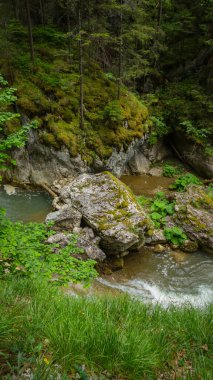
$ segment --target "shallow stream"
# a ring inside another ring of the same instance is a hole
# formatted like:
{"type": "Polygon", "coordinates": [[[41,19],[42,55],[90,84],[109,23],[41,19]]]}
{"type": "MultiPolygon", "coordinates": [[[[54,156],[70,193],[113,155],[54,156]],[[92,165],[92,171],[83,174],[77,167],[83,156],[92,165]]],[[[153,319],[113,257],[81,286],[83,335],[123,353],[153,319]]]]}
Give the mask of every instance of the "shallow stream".
{"type": "MultiPolygon", "coordinates": [[[[107,276],[103,276],[97,279],[89,290],[85,290],[78,286],[70,286],[68,292],[78,294],[84,293],[92,295],[97,294],[108,293],[116,295],[121,292],[125,292],[145,302],[159,303],[166,307],[172,304],[182,305],[188,303],[198,306],[202,306],[207,303],[213,302],[213,256],[202,252],[198,252],[191,254],[186,254],[182,252],[173,252],[170,254],[157,254],[147,249],[142,249],[139,253],[131,254],[125,258],[125,265],[124,269],[107,276]]],[[[10,187],[0,188],[0,207],[6,208],[8,217],[15,221],[15,220],[40,222],[44,221],[46,215],[51,209],[51,199],[48,194],[42,191],[33,191],[10,187]]],[[[145,176],[126,176],[122,178],[124,182],[130,186],[135,194],[147,195],[151,196],[158,191],[166,190],[172,180],[161,177],[153,177],[145,176]]]]}
{"type": "Polygon", "coordinates": [[[28,222],[32,221],[35,222],[44,222],[46,215],[50,212],[52,200],[46,192],[38,190],[28,190],[8,185],[3,185],[5,186],[0,187],[0,208],[6,209],[7,217],[14,221],[21,220],[19,221],[28,222]]]}

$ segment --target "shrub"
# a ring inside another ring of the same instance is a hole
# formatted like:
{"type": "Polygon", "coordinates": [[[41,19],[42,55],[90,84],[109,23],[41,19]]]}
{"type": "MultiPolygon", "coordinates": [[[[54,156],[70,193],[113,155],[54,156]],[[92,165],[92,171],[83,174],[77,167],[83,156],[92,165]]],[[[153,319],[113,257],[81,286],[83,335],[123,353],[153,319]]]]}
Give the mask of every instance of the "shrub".
{"type": "Polygon", "coordinates": [[[82,281],[88,284],[95,277],[97,273],[94,268],[96,262],[92,260],[83,261],[71,256],[74,254],[78,254],[83,251],[76,246],[76,235],[72,235],[69,243],[64,249],[55,244],[46,244],[45,241],[53,232],[45,224],[39,223],[33,223],[23,224],[18,222],[14,223],[7,219],[1,209],[0,216],[0,250],[1,254],[0,269],[0,274],[11,273],[18,273],[22,276],[33,278],[41,277],[54,282],[59,285],[67,284],[69,281],[78,282],[82,281]]]}
{"type": "Polygon", "coordinates": [[[174,175],[178,174],[178,170],[174,167],[168,164],[165,164],[163,167],[163,176],[168,177],[170,178],[176,176],[174,175]]]}
{"type": "Polygon", "coordinates": [[[171,243],[179,246],[182,245],[187,238],[186,234],[185,234],[181,228],[174,226],[176,227],[169,228],[165,228],[164,231],[164,235],[167,240],[171,243]]]}
{"type": "Polygon", "coordinates": [[[170,186],[171,189],[176,190],[182,192],[186,190],[187,186],[192,185],[202,185],[202,183],[199,178],[194,175],[190,173],[188,173],[188,174],[180,176],[175,182],[171,185],[170,186]]]}
{"type": "Polygon", "coordinates": [[[174,212],[174,202],[170,202],[165,198],[165,194],[163,192],[159,192],[156,196],[152,203],[151,208],[151,212],[150,216],[152,220],[154,223],[155,227],[159,228],[160,227],[165,224],[165,217],[168,215],[172,215],[174,212]]]}

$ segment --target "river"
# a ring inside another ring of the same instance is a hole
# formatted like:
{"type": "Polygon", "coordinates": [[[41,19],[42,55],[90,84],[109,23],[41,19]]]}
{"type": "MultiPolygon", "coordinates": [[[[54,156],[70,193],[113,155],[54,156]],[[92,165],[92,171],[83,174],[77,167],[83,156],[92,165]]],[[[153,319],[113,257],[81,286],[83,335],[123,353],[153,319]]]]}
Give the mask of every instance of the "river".
{"type": "MultiPolygon", "coordinates": [[[[165,254],[157,254],[148,249],[143,248],[140,252],[131,254],[125,258],[125,264],[124,269],[101,277],[96,280],[90,289],[85,290],[80,286],[70,286],[68,292],[78,294],[86,294],[90,295],[108,293],[115,295],[119,293],[127,293],[145,302],[158,303],[166,307],[173,305],[182,305],[188,303],[198,307],[213,302],[213,256],[202,252],[197,252],[192,254],[188,254],[178,251],[165,254]]],[[[14,190],[11,186],[0,189],[0,207],[4,207],[7,211],[8,217],[15,221],[15,220],[40,222],[44,221],[46,215],[51,209],[51,200],[48,194],[43,191],[33,191],[17,188],[14,190]]],[[[126,176],[121,179],[131,187],[134,192],[138,195],[140,194],[152,196],[156,191],[162,190],[166,190],[171,181],[162,177],[134,176],[126,176]]]]}

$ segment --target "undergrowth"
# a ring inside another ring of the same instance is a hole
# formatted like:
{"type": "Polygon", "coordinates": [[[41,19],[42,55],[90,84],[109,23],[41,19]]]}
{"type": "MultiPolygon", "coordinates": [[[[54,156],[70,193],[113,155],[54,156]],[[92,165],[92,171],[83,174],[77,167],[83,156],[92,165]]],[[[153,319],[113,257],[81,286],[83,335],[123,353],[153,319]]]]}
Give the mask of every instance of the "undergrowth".
{"type": "Polygon", "coordinates": [[[203,379],[208,380],[212,379],[212,341],[211,337],[212,325],[212,306],[199,310],[189,306],[179,309],[172,307],[166,311],[158,306],[146,306],[135,300],[131,300],[126,296],[93,298],[70,297],[63,295],[61,291],[41,281],[22,279],[15,277],[6,281],[1,280],[0,297],[0,375],[1,379],[21,379],[28,374],[32,379],[47,380],[59,378],[64,379],[125,379],[134,380],[138,379],[153,380],[161,378],[165,379],[192,380],[203,379]],[[76,377],[76,372],[81,375],[76,377]]]}
{"type": "Polygon", "coordinates": [[[81,249],[76,246],[77,236],[72,234],[70,238],[70,242],[65,248],[61,248],[56,244],[49,244],[45,243],[47,238],[54,233],[49,226],[42,223],[30,223],[24,224],[20,222],[13,222],[6,218],[2,210],[0,213],[0,275],[9,274],[14,274],[19,273],[19,275],[34,278],[40,277],[53,282],[58,285],[66,284],[70,281],[75,282],[83,282],[87,285],[98,275],[94,267],[96,262],[92,260],[85,261],[75,257],[75,255],[83,253],[81,249]]]}

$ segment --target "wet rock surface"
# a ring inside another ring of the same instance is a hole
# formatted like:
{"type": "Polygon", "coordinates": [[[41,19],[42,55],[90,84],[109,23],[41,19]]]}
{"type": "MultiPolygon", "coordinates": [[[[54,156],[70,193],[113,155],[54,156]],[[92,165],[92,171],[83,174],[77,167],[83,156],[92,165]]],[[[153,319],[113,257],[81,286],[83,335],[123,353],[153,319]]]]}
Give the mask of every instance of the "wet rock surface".
{"type": "Polygon", "coordinates": [[[65,204],[58,210],[47,215],[46,220],[46,222],[53,222],[54,224],[52,228],[56,230],[66,230],[71,231],[76,227],[80,227],[82,217],[81,213],[76,210],[75,208],[71,208],[67,205],[65,204]]]}
{"type": "Polygon", "coordinates": [[[177,193],[176,198],[175,213],[173,217],[174,222],[183,229],[189,238],[193,241],[197,242],[204,250],[208,252],[213,253],[213,200],[209,197],[205,191],[205,189],[197,186],[189,187],[185,193],[177,193]]]}
{"type": "Polygon", "coordinates": [[[110,173],[107,172],[94,175],[84,174],[75,179],[68,185],[61,189],[59,197],[56,202],[60,209],[47,217],[47,221],[55,219],[57,225],[66,227],[72,224],[72,217],[76,211],[77,219],[77,224],[79,224],[81,214],[83,222],[93,230],[100,238],[100,246],[108,255],[116,255],[131,249],[139,249],[144,243],[144,234],[149,225],[146,215],[140,207],[131,191],[120,181],[110,173]]]}
{"type": "Polygon", "coordinates": [[[213,157],[206,154],[205,153],[200,145],[186,138],[183,138],[183,135],[181,134],[176,133],[174,136],[174,144],[182,158],[199,174],[203,177],[209,178],[212,179],[213,177],[213,157]]]}

